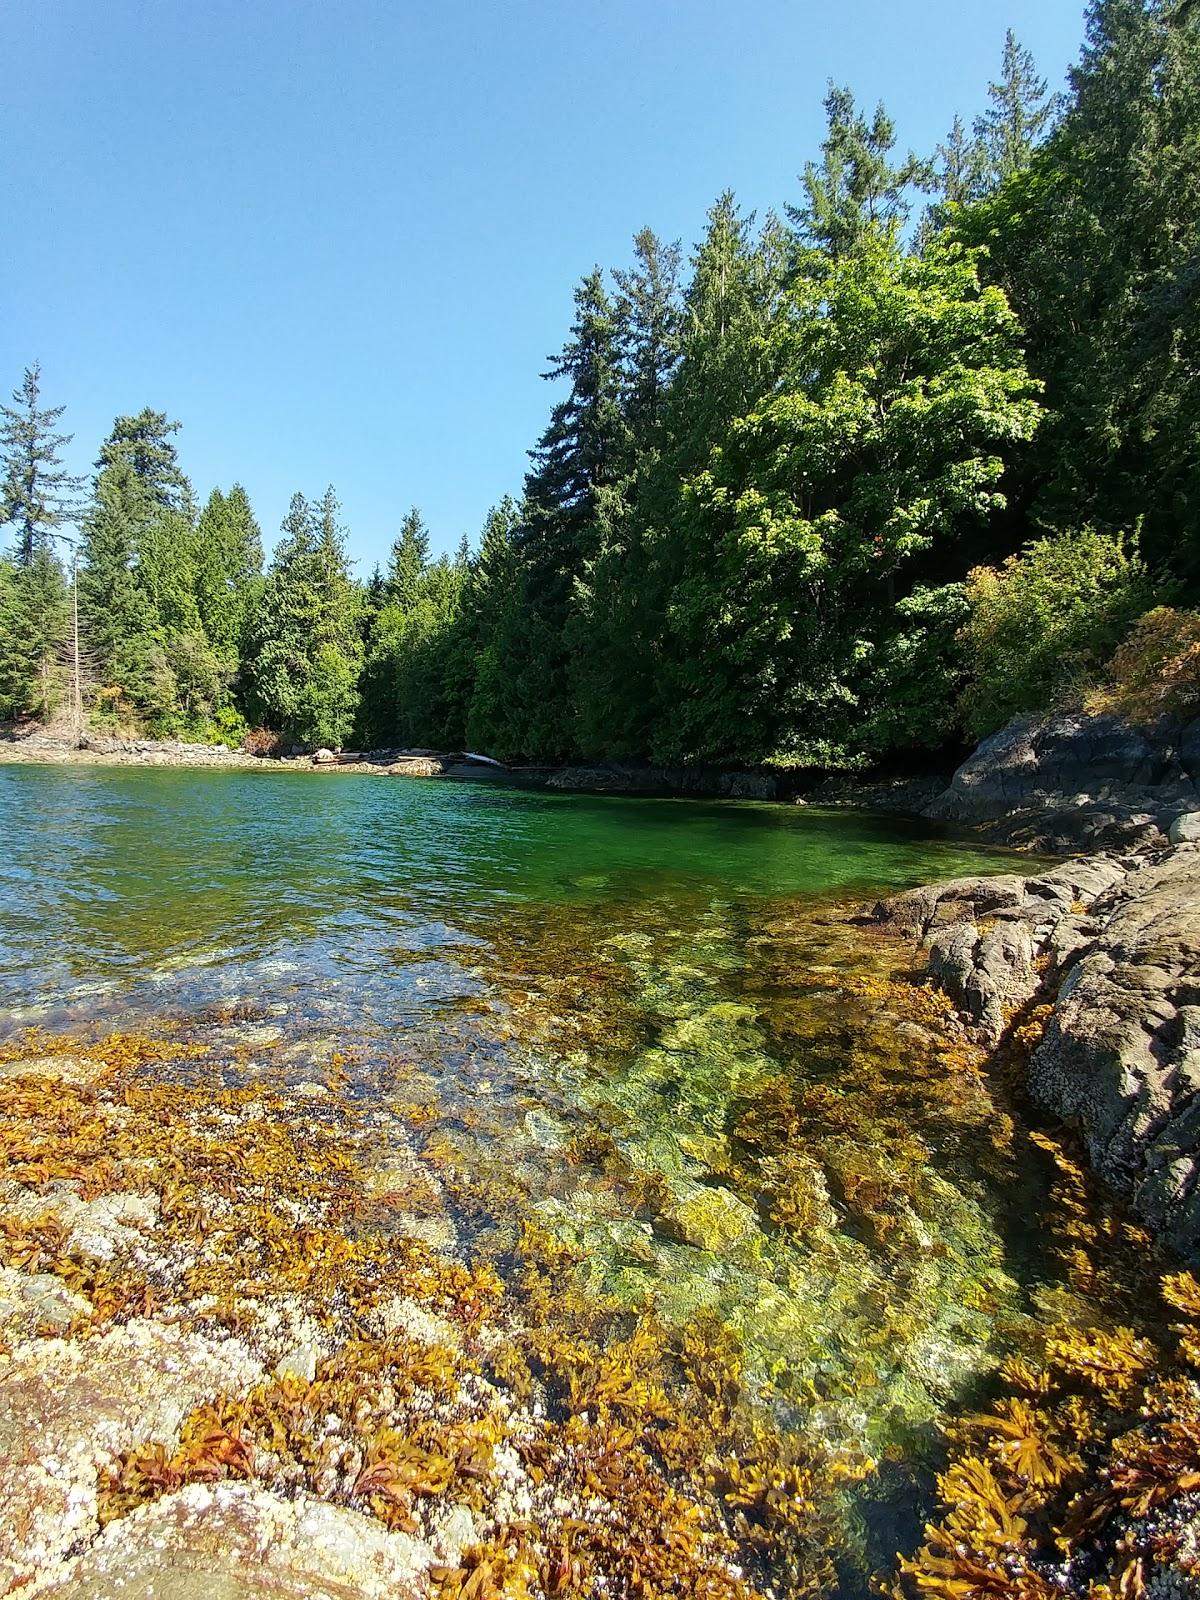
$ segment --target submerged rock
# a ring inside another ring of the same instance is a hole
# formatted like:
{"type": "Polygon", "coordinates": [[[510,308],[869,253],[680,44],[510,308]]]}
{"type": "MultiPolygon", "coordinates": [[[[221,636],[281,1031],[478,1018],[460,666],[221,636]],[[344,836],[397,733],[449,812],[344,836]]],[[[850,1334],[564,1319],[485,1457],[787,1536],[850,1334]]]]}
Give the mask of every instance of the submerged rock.
{"type": "Polygon", "coordinates": [[[680,1242],[714,1253],[742,1244],[758,1233],[758,1219],[752,1208],[724,1188],[699,1187],[693,1193],[669,1206],[655,1221],[656,1230],[680,1242]]]}

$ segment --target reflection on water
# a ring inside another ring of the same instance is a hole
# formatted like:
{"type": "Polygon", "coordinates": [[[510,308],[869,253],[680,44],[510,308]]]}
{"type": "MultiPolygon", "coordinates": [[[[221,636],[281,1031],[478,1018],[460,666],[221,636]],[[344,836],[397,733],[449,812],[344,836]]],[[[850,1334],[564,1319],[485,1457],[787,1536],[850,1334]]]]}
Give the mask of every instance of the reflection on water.
{"type": "Polygon", "coordinates": [[[911,1454],[1033,1318],[1064,1310],[1072,1294],[1047,1246],[1048,1170],[998,1093],[952,1045],[898,947],[845,920],[854,900],[955,873],[1002,870],[1012,862],[898,820],[765,806],[534,795],[483,786],[295,774],[0,768],[0,1033],[37,1023],[59,1031],[183,1020],[207,1038],[305,1069],[335,1048],[349,1056],[356,1094],[409,1111],[429,1162],[460,1183],[461,1222],[476,1245],[502,1256],[519,1216],[532,1216],[582,1250],[584,1283],[635,1306],[651,1295],[670,1321],[708,1310],[741,1336],[757,1380],[805,1426],[883,1454],[911,1454]]]}

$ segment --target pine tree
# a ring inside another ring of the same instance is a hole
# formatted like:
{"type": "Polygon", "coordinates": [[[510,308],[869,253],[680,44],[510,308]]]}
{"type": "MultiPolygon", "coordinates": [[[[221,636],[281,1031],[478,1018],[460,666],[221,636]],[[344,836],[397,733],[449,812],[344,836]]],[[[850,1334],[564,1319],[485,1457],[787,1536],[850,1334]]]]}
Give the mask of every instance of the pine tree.
{"type": "Polygon", "coordinates": [[[0,521],[17,525],[17,559],[23,565],[30,565],[38,551],[47,549],[54,530],[77,519],[84,480],[68,473],[62,465],[61,452],[74,436],[54,431],[66,407],[42,408],[40,404],[40,365],[36,363],[25,371],[21,387],[13,392],[13,406],[0,406],[0,521]]]}
{"type": "Polygon", "coordinates": [[[994,187],[1027,167],[1036,148],[1047,135],[1060,108],[1060,97],[1050,94],[1046,80],[1039,75],[1032,53],[1019,44],[1010,28],[1006,34],[1000,80],[989,84],[988,95],[992,105],[975,122],[974,130],[976,142],[986,161],[990,187],[994,187]]]}
{"type": "Polygon", "coordinates": [[[806,199],[801,206],[788,205],[787,212],[802,244],[839,258],[855,250],[872,231],[898,229],[906,221],[910,210],[909,189],[929,183],[929,169],[910,152],[899,164],[892,163],[896,129],[881,102],[869,121],[857,106],[851,89],[830,83],[825,101],[827,124],[820,165],[808,162],[801,177],[806,199]]]}

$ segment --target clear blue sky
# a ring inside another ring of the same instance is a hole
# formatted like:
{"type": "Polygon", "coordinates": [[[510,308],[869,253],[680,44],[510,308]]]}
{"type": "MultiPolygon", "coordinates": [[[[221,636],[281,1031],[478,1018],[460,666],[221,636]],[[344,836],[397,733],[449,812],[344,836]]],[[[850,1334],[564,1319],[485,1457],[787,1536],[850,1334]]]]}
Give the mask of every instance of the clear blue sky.
{"type": "Polygon", "coordinates": [[[283,0],[10,0],[0,20],[5,87],[0,115],[0,188],[6,237],[1,255],[0,389],[12,389],[29,361],[41,359],[46,403],[66,402],[77,469],[88,468],[115,415],[150,405],[181,420],[180,456],[198,491],[244,482],[270,545],[293,490],[338,489],[360,572],[384,555],[407,505],[422,507],[439,550],[478,530],[489,505],[519,484],[553,395],[539,375],[570,323],[572,286],[593,264],[622,265],[640,225],[693,245],[715,194],[727,186],[759,211],[796,197],[796,174],[819,149],[826,79],[850,82],[862,102],[885,98],[904,144],[928,153],[959,110],[969,119],[981,106],[1010,24],[1056,86],[1082,41],[1082,0],[758,0],[283,0]]]}

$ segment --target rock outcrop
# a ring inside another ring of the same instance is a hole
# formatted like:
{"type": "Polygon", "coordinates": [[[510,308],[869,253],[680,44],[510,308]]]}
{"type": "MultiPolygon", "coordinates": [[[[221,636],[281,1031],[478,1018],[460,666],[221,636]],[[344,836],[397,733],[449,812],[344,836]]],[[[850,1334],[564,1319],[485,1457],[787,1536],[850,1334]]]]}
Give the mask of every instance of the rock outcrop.
{"type": "Polygon", "coordinates": [[[1200,810],[1200,718],[1187,723],[1165,721],[1152,728],[1136,728],[1113,716],[1076,713],[1041,720],[1019,719],[983,741],[955,773],[947,789],[924,810],[930,818],[984,829],[996,838],[1038,849],[1123,848],[1159,842],[1180,814],[1200,810]]]}
{"type": "MultiPolygon", "coordinates": [[[[1029,1063],[1029,1088],[1042,1108],[1079,1129],[1096,1173],[1130,1198],[1134,1211],[1155,1233],[1186,1255],[1200,1258],[1200,845],[1185,842],[1173,848],[1130,854],[1068,861],[1040,876],[961,879],[908,892],[878,904],[875,918],[921,939],[929,951],[930,973],[959,1009],[974,1036],[988,1046],[998,1045],[1011,1021],[1032,1003],[1051,1007],[1044,1033],[1029,1063]]],[[[1192,812],[1176,834],[1190,836],[1192,812]]]]}

